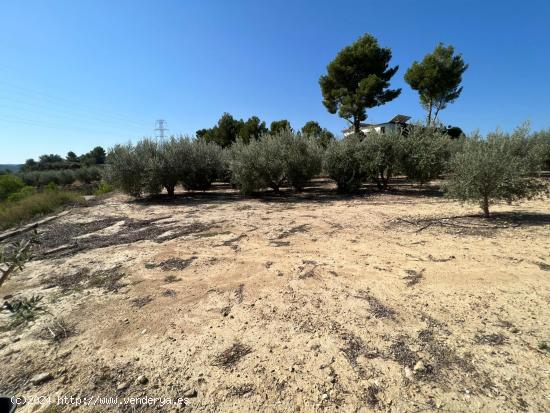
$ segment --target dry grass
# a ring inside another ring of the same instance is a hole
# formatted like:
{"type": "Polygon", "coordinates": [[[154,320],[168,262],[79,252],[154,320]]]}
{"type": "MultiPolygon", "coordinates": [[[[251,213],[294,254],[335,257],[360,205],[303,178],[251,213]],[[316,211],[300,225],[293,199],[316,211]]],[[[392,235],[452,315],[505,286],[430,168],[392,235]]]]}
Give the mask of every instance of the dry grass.
{"type": "Polygon", "coordinates": [[[83,202],[82,197],[72,192],[54,190],[33,194],[20,200],[9,202],[4,202],[0,204],[0,229],[5,229],[17,225],[41,215],[52,213],[65,205],[79,203],[83,202]]]}

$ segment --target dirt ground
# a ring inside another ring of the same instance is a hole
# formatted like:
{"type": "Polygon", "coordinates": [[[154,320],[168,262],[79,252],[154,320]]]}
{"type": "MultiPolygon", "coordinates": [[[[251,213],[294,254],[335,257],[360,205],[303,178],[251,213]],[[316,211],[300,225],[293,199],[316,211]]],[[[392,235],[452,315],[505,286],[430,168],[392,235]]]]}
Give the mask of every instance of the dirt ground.
{"type": "Polygon", "coordinates": [[[176,198],[134,201],[119,194],[77,209],[39,228],[41,242],[34,260],[3,286],[0,296],[8,302],[38,294],[44,297],[36,320],[13,328],[8,310],[0,313],[0,372],[0,393],[29,397],[21,412],[107,411],[296,412],[332,411],[349,412],[465,412],[550,411],[550,351],[543,346],[550,340],[550,201],[534,200],[515,205],[494,206],[495,220],[479,218],[479,208],[445,200],[437,190],[403,186],[386,193],[368,192],[352,197],[337,196],[330,183],[321,180],[301,194],[284,194],[279,197],[246,198],[227,188],[194,194],[180,193],[176,198]],[[165,404],[143,405],[143,397],[163,398],[165,404]],[[75,397],[73,404],[57,405],[58,396],[75,397]],[[50,407],[29,398],[38,396],[50,397],[50,407]],[[125,404],[129,397],[141,398],[141,405],[125,404]],[[177,397],[185,398],[185,403],[175,405],[177,397]]]}

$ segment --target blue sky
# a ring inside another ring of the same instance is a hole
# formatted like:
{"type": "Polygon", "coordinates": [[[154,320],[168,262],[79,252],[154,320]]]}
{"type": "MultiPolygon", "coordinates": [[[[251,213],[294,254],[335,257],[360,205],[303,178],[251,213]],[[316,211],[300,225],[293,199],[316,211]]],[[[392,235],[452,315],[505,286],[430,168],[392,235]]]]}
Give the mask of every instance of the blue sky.
{"type": "Polygon", "coordinates": [[[37,1],[22,0],[0,2],[0,163],[18,163],[44,153],[86,152],[95,145],[107,146],[152,135],[156,118],[166,118],[171,133],[193,133],[198,129],[213,125],[224,111],[241,119],[255,114],[265,121],[287,118],[296,129],[312,119],[338,134],[346,125],[345,121],[328,113],[322,104],[318,78],[339,50],[365,33],[371,33],[393,51],[393,63],[400,66],[391,86],[403,88],[401,96],[386,105],[368,110],[369,122],[386,121],[399,112],[419,119],[425,117],[417,96],[403,81],[404,73],[414,60],[419,60],[439,42],[454,45],[470,66],[463,79],[464,90],[459,100],[440,114],[445,123],[461,126],[467,132],[478,129],[484,132],[498,127],[509,130],[529,119],[533,129],[550,128],[550,5],[548,1],[338,1],[102,1],[37,1]]]}

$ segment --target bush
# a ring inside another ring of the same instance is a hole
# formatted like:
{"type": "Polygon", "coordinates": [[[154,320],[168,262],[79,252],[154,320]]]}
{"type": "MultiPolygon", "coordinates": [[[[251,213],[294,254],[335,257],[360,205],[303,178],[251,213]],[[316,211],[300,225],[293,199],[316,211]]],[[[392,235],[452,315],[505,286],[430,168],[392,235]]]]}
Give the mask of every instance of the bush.
{"type": "MultiPolygon", "coordinates": [[[[189,159],[187,162],[182,158],[183,166],[181,181],[185,188],[189,190],[205,190],[209,188],[216,178],[222,174],[224,169],[224,160],[221,146],[214,143],[208,143],[202,140],[196,140],[191,143],[189,154],[189,159]]],[[[183,152],[181,158],[185,157],[183,152]]]]}
{"type": "Polygon", "coordinates": [[[239,188],[242,193],[246,194],[250,194],[263,188],[267,187],[258,159],[261,149],[258,141],[251,141],[250,144],[245,144],[242,140],[238,139],[230,148],[229,157],[229,165],[231,172],[231,179],[233,184],[239,188]]]}
{"type": "Polygon", "coordinates": [[[285,151],[285,144],[279,135],[264,134],[260,139],[251,142],[246,146],[241,140],[232,146],[232,155],[231,169],[233,176],[233,181],[243,193],[249,194],[267,187],[272,188],[275,192],[279,192],[280,187],[285,179],[285,165],[284,161],[285,151]]]}
{"type": "Polygon", "coordinates": [[[5,202],[0,204],[0,229],[4,229],[16,225],[40,215],[53,212],[62,206],[71,203],[80,202],[81,197],[74,193],[65,191],[53,190],[32,194],[14,202],[5,202]]]}
{"type": "Polygon", "coordinates": [[[29,186],[25,186],[22,188],[17,192],[13,193],[8,196],[7,201],[10,202],[18,201],[29,196],[34,194],[38,192],[37,191],[35,187],[29,186]]]}
{"type": "Polygon", "coordinates": [[[361,136],[353,136],[345,138],[340,141],[334,141],[327,147],[324,158],[324,169],[330,178],[336,181],[338,191],[342,193],[350,193],[358,190],[366,177],[367,173],[364,167],[363,154],[365,146],[361,136]]]}
{"type": "Polygon", "coordinates": [[[368,177],[375,181],[379,189],[387,189],[391,177],[399,169],[399,159],[401,144],[403,138],[400,133],[387,133],[369,132],[364,139],[363,148],[360,152],[362,155],[362,167],[368,177]]]}
{"type": "Polygon", "coordinates": [[[11,175],[0,175],[0,201],[7,199],[10,195],[17,192],[22,189],[25,185],[24,181],[18,177],[11,175]]]}
{"type": "Polygon", "coordinates": [[[139,197],[143,193],[148,164],[148,159],[140,158],[134,146],[130,144],[122,145],[119,144],[109,150],[105,172],[105,176],[107,181],[124,192],[135,197],[139,197]]]}
{"type": "Polygon", "coordinates": [[[100,181],[102,177],[101,170],[97,167],[89,167],[85,168],[81,168],[76,170],[72,172],[73,174],[73,181],[69,183],[75,182],[77,180],[83,183],[90,184],[90,183],[100,181]]]}
{"type": "Polygon", "coordinates": [[[173,137],[168,140],[160,143],[158,148],[157,155],[153,169],[157,181],[162,187],[166,188],[168,195],[173,196],[175,192],[175,187],[182,178],[184,171],[189,165],[191,157],[192,145],[190,139],[182,137],[178,139],[173,137]]]}
{"type": "Polygon", "coordinates": [[[321,172],[323,151],[320,146],[313,137],[302,136],[286,132],[284,162],[285,175],[288,183],[298,191],[302,190],[307,182],[311,180],[313,177],[321,172]]]}
{"type": "Polygon", "coordinates": [[[533,155],[526,145],[526,143],[516,135],[511,136],[500,132],[496,132],[488,135],[487,139],[483,140],[478,136],[466,139],[461,150],[454,155],[450,164],[452,171],[449,181],[445,186],[446,193],[450,197],[466,202],[478,202],[487,218],[490,214],[490,204],[499,201],[513,202],[512,201],[526,198],[528,199],[547,191],[547,185],[538,179],[529,177],[534,166],[532,159],[533,155]]]}
{"type": "Polygon", "coordinates": [[[98,187],[94,190],[93,194],[97,196],[99,196],[104,195],[113,191],[113,187],[108,183],[104,181],[103,181],[99,183],[98,187]]]}
{"type": "Polygon", "coordinates": [[[79,181],[87,184],[101,180],[101,169],[97,167],[86,167],[88,168],[36,171],[18,173],[18,175],[24,182],[27,185],[38,187],[43,187],[47,185],[51,182],[61,186],[67,186],[79,181]]]}
{"type": "Polygon", "coordinates": [[[411,127],[407,136],[401,139],[400,156],[399,154],[400,171],[410,179],[417,182],[424,183],[436,178],[446,170],[451,151],[451,145],[456,147],[455,151],[459,151],[463,141],[460,138],[452,141],[443,131],[433,128],[427,128],[420,125],[411,127]]]}
{"type": "Polygon", "coordinates": [[[130,145],[118,145],[111,149],[107,158],[106,177],[108,181],[128,194],[138,197],[145,193],[152,195],[160,193],[163,187],[167,189],[168,195],[173,195],[177,184],[181,182],[184,187],[189,190],[207,190],[216,178],[221,175],[224,168],[224,161],[221,147],[215,144],[202,141],[193,141],[185,137],[171,139],[160,143],[151,139],[143,139],[134,146],[130,145]]]}
{"type": "Polygon", "coordinates": [[[535,149],[541,168],[546,171],[550,171],[550,129],[546,130],[543,130],[533,134],[532,139],[533,143],[536,145],[536,149],[535,149]]]}
{"type": "Polygon", "coordinates": [[[230,166],[233,182],[240,188],[241,192],[249,194],[267,187],[272,188],[275,192],[279,192],[280,186],[286,181],[297,190],[302,190],[305,184],[314,176],[320,172],[322,161],[322,151],[313,138],[298,135],[288,129],[272,134],[265,134],[259,139],[246,144],[239,140],[232,146],[230,154],[230,166]]]}

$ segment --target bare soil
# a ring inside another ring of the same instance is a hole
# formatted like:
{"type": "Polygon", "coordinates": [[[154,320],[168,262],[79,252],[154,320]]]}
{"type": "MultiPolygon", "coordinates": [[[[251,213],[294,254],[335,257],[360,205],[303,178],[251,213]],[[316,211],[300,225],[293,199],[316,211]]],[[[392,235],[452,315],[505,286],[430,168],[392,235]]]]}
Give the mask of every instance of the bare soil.
{"type": "MultiPolygon", "coordinates": [[[[476,206],[466,206],[444,199],[436,187],[403,186],[384,193],[368,191],[356,196],[340,197],[329,182],[319,181],[303,193],[247,198],[224,186],[202,193],[179,193],[176,197],[134,201],[120,194],[79,208],[39,228],[41,243],[32,262],[5,284],[0,294],[4,302],[42,294],[44,311],[27,324],[11,329],[9,311],[0,312],[0,393],[27,396],[134,397],[187,397],[187,406],[131,406],[125,405],[79,406],[80,412],[129,411],[408,412],[483,412],[550,411],[550,352],[541,343],[550,342],[550,205],[547,199],[494,207],[495,219],[482,219],[476,206]],[[52,377],[33,385],[31,377],[48,372],[52,377]]],[[[28,402],[20,411],[72,412],[75,406],[41,406],[28,402]]]]}

